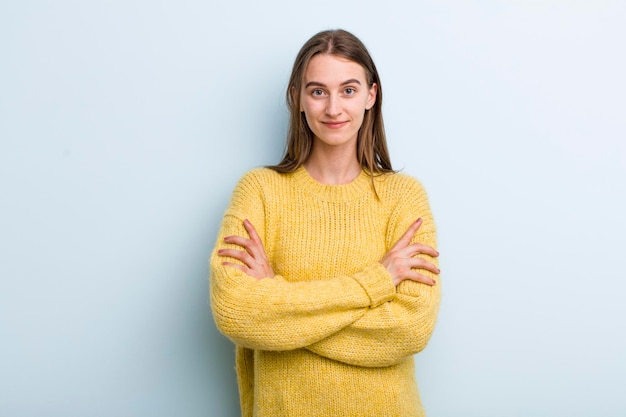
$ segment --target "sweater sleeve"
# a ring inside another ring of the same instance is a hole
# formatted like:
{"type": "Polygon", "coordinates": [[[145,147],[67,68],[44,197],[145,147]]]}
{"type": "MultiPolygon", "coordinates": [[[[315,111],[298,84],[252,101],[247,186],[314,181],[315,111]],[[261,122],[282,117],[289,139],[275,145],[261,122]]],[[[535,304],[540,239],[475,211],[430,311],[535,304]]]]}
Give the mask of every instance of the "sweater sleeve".
{"type": "MultiPolygon", "coordinates": [[[[394,299],[377,306],[370,307],[362,317],[330,336],[307,347],[311,351],[322,356],[353,365],[372,367],[383,367],[398,363],[407,357],[424,349],[434,329],[440,301],[441,287],[439,277],[427,271],[421,270],[423,274],[436,280],[436,285],[432,286],[408,280],[403,281],[396,289],[397,295],[394,299]]],[[[389,249],[417,218],[423,218],[423,223],[413,240],[436,248],[436,236],[433,218],[425,192],[419,183],[414,183],[412,187],[408,187],[400,205],[390,220],[390,227],[386,244],[389,249]]],[[[437,265],[437,259],[426,255],[418,255],[437,265]]],[[[388,274],[385,268],[380,265],[379,274],[388,274]]]]}
{"type": "Polygon", "coordinates": [[[242,224],[246,217],[254,225],[261,239],[265,240],[265,227],[264,198],[261,187],[255,181],[254,176],[245,175],[237,186],[223,220],[210,261],[210,296],[212,312],[218,329],[237,345],[253,349],[270,350],[290,350],[308,346],[324,339],[358,320],[368,311],[395,298],[396,291],[390,280],[380,280],[380,265],[369,265],[354,275],[333,277],[319,281],[291,282],[279,275],[272,278],[256,280],[236,268],[222,265],[224,259],[216,254],[219,249],[229,247],[237,249],[242,248],[222,242],[224,237],[231,235],[248,236],[242,224]]]}

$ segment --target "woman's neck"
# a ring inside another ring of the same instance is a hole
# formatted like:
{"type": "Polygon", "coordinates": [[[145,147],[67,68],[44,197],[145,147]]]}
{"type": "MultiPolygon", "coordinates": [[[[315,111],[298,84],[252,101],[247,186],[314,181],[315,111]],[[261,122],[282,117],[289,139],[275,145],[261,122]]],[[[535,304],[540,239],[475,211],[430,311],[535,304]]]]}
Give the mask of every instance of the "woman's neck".
{"type": "Polygon", "coordinates": [[[348,184],[358,177],[362,169],[356,158],[356,150],[349,152],[316,152],[314,147],[313,151],[305,163],[304,167],[312,178],[323,184],[332,185],[337,185],[348,184]]]}

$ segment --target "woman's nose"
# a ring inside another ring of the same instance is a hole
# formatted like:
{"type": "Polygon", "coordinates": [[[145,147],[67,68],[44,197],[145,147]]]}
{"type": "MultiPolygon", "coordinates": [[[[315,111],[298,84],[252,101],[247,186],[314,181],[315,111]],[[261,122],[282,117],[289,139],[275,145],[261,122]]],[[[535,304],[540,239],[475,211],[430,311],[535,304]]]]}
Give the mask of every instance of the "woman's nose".
{"type": "Polygon", "coordinates": [[[326,109],[326,113],[328,116],[335,117],[341,114],[341,108],[339,98],[333,95],[331,95],[328,99],[326,109]]]}

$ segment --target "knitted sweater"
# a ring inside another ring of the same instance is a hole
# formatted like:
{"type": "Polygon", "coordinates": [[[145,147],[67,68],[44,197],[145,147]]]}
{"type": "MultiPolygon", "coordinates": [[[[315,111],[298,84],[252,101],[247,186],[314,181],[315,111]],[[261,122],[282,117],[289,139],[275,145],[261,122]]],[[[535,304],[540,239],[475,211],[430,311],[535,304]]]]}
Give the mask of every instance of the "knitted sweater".
{"type": "MultiPolygon", "coordinates": [[[[439,278],[426,271],[419,271],[437,280],[437,285],[431,286],[407,280],[394,288],[390,275],[379,261],[415,220],[421,217],[423,222],[414,240],[435,247],[435,227],[425,192],[417,181],[405,174],[385,174],[374,179],[377,198],[370,178],[365,172],[347,185],[326,185],[318,183],[302,167],[292,174],[280,174],[266,168],[251,170],[239,181],[225,214],[211,261],[211,307],[217,327],[236,344],[236,364],[243,417],[326,417],[387,416],[410,417],[424,415],[415,380],[413,355],[425,347],[434,328],[440,299],[439,278]],[[247,218],[259,233],[276,277],[256,280],[236,268],[222,265],[225,258],[217,256],[217,249],[237,246],[225,244],[223,238],[230,235],[248,236],[242,223],[247,218]]],[[[437,260],[420,254],[435,264],[437,260]]]]}

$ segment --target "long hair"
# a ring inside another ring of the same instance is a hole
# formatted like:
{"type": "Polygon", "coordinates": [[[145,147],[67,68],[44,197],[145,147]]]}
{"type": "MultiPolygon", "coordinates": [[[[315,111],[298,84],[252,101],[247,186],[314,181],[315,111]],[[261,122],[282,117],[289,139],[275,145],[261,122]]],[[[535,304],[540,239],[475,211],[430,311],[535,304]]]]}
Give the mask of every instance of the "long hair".
{"type": "Polygon", "coordinates": [[[329,54],[344,58],[359,64],[364,68],[368,84],[370,88],[375,82],[377,86],[377,95],[374,106],[370,109],[365,111],[363,122],[358,132],[357,145],[357,158],[361,166],[371,175],[393,172],[389,156],[384,128],[382,112],[382,89],[378,72],[372,58],[363,43],[354,35],[344,30],[339,29],[319,32],[308,40],[300,50],[295,60],[286,93],[286,99],[290,114],[290,119],[285,152],[280,164],[268,167],[280,173],[287,173],[294,172],[307,160],[311,153],[315,136],[308,125],[304,113],[300,111],[301,90],[305,72],[311,59],[318,54],[329,54]]]}

